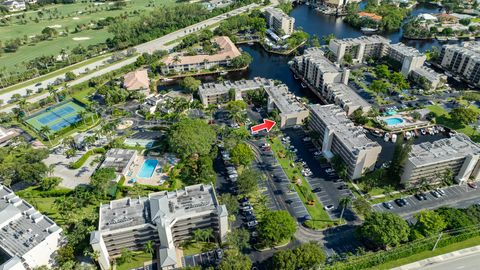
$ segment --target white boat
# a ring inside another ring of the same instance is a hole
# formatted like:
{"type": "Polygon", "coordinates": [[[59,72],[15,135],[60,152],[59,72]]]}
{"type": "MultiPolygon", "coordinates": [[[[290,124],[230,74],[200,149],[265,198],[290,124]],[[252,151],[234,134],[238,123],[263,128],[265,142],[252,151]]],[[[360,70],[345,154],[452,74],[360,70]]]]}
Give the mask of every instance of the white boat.
{"type": "Polygon", "coordinates": [[[361,30],[364,34],[372,34],[377,32],[379,30],[375,28],[362,27],[361,30]]]}
{"type": "Polygon", "coordinates": [[[385,133],[384,137],[384,141],[387,142],[389,141],[390,137],[389,133],[385,133]]]}
{"type": "Polygon", "coordinates": [[[229,73],[227,71],[224,71],[220,72],[220,75],[226,75],[229,73]]]}
{"type": "Polygon", "coordinates": [[[426,133],[425,129],[421,129],[421,133],[422,135],[426,135],[426,133]]]}
{"type": "Polygon", "coordinates": [[[175,80],[170,78],[165,78],[161,80],[163,81],[161,82],[169,82],[175,80]]]}
{"type": "Polygon", "coordinates": [[[250,45],[254,45],[254,43],[253,42],[249,42],[246,44],[250,45]]]}
{"type": "Polygon", "coordinates": [[[395,143],[397,139],[397,135],[396,134],[392,134],[391,138],[392,136],[391,140],[392,139],[393,144],[394,143],[395,143]]]}
{"type": "Polygon", "coordinates": [[[408,140],[412,137],[412,133],[408,131],[405,133],[405,139],[408,140]]]}

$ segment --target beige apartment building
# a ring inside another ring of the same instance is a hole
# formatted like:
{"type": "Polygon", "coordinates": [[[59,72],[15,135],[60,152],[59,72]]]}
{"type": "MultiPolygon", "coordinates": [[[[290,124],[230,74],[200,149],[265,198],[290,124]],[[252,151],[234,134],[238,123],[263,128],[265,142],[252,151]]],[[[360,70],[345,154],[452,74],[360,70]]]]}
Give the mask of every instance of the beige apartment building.
{"type": "Polygon", "coordinates": [[[370,57],[377,58],[381,57],[386,54],[390,41],[383,37],[376,35],[370,36],[363,36],[356,38],[332,39],[329,44],[329,48],[334,54],[336,59],[335,62],[342,63],[345,55],[348,54],[352,55],[353,63],[361,63],[365,61],[370,57]]]}
{"type": "Polygon", "coordinates": [[[330,161],[334,155],[340,156],[347,166],[348,175],[350,179],[358,179],[365,173],[374,169],[376,162],[381,151],[381,147],[378,143],[373,141],[366,137],[363,128],[355,126],[353,122],[348,118],[344,110],[338,106],[333,104],[327,105],[314,104],[316,105],[310,105],[310,116],[309,127],[318,133],[323,155],[330,161]]]}
{"type": "Polygon", "coordinates": [[[386,54],[389,58],[394,60],[401,64],[401,68],[400,71],[404,76],[408,76],[411,71],[418,68],[422,67],[426,59],[425,55],[421,53],[415,48],[407,46],[402,43],[397,43],[395,44],[390,44],[387,50],[387,54],[386,54]]]}
{"type": "Polygon", "coordinates": [[[425,181],[431,184],[436,184],[440,183],[442,179],[441,175],[448,169],[452,170],[456,181],[459,183],[464,183],[469,180],[477,181],[480,180],[480,146],[472,141],[465,134],[457,134],[452,137],[439,140],[432,143],[427,142],[413,146],[405,165],[401,179],[401,183],[408,187],[418,185],[425,181]]]}
{"type": "Polygon", "coordinates": [[[224,241],[228,228],[228,214],[225,205],[219,205],[214,188],[210,185],[200,184],[186,187],[182,190],[178,190],[170,192],[166,191],[148,194],[148,197],[126,198],[112,201],[108,204],[100,205],[98,230],[91,233],[90,242],[93,250],[99,253],[98,261],[102,270],[111,269],[111,260],[120,256],[123,249],[135,251],[144,250],[146,243],[152,241],[159,255],[158,264],[160,269],[176,269],[182,267],[181,259],[177,254],[177,249],[181,242],[192,238],[193,232],[198,229],[212,228],[218,241],[224,241]]]}
{"type": "Polygon", "coordinates": [[[449,45],[444,45],[441,50],[440,59],[441,66],[450,71],[460,76],[471,85],[475,87],[480,87],[480,41],[473,42],[465,42],[461,44],[449,45]]]}
{"type": "Polygon", "coordinates": [[[352,88],[345,84],[339,83],[335,83],[327,86],[324,90],[322,94],[326,99],[328,101],[339,106],[345,111],[348,116],[352,114],[356,110],[361,108],[363,112],[368,112],[371,108],[371,104],[369,103],[354,91],[352,88]]]}
{"type": "Polygon", "coordinates": [[[265,15],[268,27],[273,30],[278,34],[281,36],[284,35],[290,35],[294,32],[294,28],[295,18],[291,17],[286,14],[281,10],[277,8],[270,7],[265,9],[265,15]]]}

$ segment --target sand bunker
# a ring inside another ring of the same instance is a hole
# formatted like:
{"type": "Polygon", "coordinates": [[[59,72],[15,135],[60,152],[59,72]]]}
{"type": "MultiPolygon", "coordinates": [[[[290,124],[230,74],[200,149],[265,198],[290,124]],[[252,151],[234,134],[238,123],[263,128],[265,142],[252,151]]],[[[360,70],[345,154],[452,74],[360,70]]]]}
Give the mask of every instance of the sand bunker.
{"type": "Polygon", "coordinates": [[[81,18],[77,17],[74,17],[71,19],[75,20],[79,20],[81,18]]]}
{"type": "Polygon", "coordinates": [[[61,25],[56,24],[56,25],[47,26],[50,28],[60,28],[63,26],[61,25]]]}
{"type": "Polygon", "coordinates": [[[71,38],[75,41],[80,41],[92,39],[89,37],[73,37],[75,38],[71,38]]]}

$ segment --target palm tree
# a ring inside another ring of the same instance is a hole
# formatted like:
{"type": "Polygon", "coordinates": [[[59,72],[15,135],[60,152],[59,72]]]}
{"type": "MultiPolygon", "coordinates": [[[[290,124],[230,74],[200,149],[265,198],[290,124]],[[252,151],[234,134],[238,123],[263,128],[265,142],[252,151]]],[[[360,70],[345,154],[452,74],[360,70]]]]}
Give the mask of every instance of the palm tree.
{"type": "Polygon", "coordinates": [[[58,103],[57,89],[56,89],[52,86],[49,85],[47,88],[48,91],[50,95],[54,97],[55,101],[56,102],[58,103]]]}
{"type": "Polygon", "coordinates": [[[339,203],[339,206],[343,207],[342,208],[342,209],[340,217],[340,221],[343,217],[343,215],[346,208],[349,207],[349,206],[352,202],[352,198],[349,196],[347,196],[340,199],[339,203]]]}
{"type": "Polygon", "coordinates": [[[87,113],[87,112],[83,110],[78,113],[78,117],[80,118],[80,122],[81,120],[85,126],[85,120],[87,113]]]}
{"type": "Polygon", "coordinates": [[[19,100],[18,104],[20,108],[26,112],[27,112],[27,116],[29,113],[28,108],[29,102],[26,102],[28,101],[24,98],[20,99],[22,100],[19,100]]]}
{"type": "Polygon", "coordinates": [[[196,242],[198,242],[202,241],[203,237],[203,233],[201,229],[198,229],[193,232],[193,237],[196,242]]]}
{"type": "Polygon", "coordinates": [[[210,238],[214,237],[213,236],[213,229],[209,228],[202,230],[203,241],[205,242],[205,241],[209,242],[210,238]]]}
{"type": "Polygon", "coordinates": [[[144,250],[145,252],[150,254],[153,255],[154,251],[154,246],[152,241],[150,240],[146,242],[144,250]]]}
{"type": "Polygon", "coordinates": [[[45,125],[46,126],[42,126],[39,131],[43,136],[47,138],[50,143],[51,143],[50,136],[51,129],[50,127],[45,125]]]}
{"type": "Polygon", "coordinates": [[[55,164],[50,164],[47,169],[47,173],[49,176],[53,175],[55,167],[55,164]]]}

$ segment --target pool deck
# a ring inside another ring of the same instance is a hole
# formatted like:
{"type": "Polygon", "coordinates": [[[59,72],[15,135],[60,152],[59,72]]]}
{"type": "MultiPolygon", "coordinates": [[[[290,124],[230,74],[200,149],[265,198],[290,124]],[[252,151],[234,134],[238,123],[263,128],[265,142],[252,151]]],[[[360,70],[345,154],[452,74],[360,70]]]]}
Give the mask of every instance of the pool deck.
{"type": "Polygon", "coordinates": [[[131,186],[135,185],[129,181],[133,178],[136,178],[136,183],[144,185],[148,185],[157,186],[163,184],[164,180],[167,176],[164,172],[160,173],[156,171],[163,168],[163,162],[160,158],[138,155],[134,161],[131,165],[128,171],[126,176],[126,180],[124,184],[126,186],[131,186]],[[140,171],[146,159],[155,159],[159,162],[154,170],[153,175],[149,178],[142,178],[138,177],[140,171]]]}
{"type": "Polygon", "coordinates": [[[394,132],[399,132],[413,130],[427,127],[431,125],[429,121],[425,120],[418,120],[416,121],[410,116],[406,113],[397,113],[397,114],[385,116],[381,116],[377,117],[377,120],[386,122],[384,121],[387,119],[394,118],[398,118],[403,120],[403,122],[393,125],[386,125],[386,127],[389,131],[394,132]]]}

